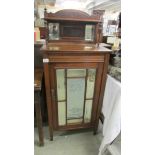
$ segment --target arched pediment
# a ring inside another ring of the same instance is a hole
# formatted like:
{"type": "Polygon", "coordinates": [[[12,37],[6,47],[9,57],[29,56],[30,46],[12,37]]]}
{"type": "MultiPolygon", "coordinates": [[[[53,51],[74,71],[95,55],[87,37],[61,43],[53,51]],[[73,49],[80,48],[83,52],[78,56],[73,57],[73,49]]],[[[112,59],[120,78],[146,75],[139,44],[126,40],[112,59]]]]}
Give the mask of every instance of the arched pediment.
{"type": "Polygon", "coordinates": [[[99,22],[100,20],[100,16],[97,14],[90,15],[87,13],[80,10],[66,9],[62,10],[61,10],[55,13],[47,13],[45,10],[45,15],[44,13],[45,19],[50,20],[65,20],[80,21],[84,21],[99,22]]]}

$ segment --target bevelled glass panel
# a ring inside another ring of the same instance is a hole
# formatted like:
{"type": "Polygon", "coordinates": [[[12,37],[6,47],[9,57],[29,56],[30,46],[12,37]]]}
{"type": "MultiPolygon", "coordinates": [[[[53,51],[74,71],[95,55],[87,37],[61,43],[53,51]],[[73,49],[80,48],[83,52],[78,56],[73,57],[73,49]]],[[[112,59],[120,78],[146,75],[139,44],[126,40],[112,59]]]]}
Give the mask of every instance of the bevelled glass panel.
{"type": "Polygon", "coordinates": [[[58,102],[58,123],[60,126],[65,125],[66,125],[66,103],[64,102],[58,102]]]}
{"type": "MultiPolygon", "coordinates": [[[[67,119],[70,119],[79,118],[83,117],[83,108],[84,102],[85,86],[85,78],[67,78],[67,119]]],[[[77,76],[79,76],[78,74],[77,76]]]]}
{"type": "Polygon", "coordinates": [[[85,103],[85,109],[84,118],[84,122],[87,123],[91,122],[91,117],[92,109],[92,105],[93,101],[91,100],[86,100],[85,103]]]}
{"type": "Polygon", "coordinates": [[[86,76],[86,69],[67,69],[67,77],[82,77],[86,76]]]}
{"type": "Polygon", "coordinates": [[[94,27],[95,29],[94,25],[88,25],[88,23],[85,27],[85,41],[93,41],[94,39],[94,27]]]}
{"type": "Polygon", "coordinates": [[[81,124],[83,120],[83,118],[78,118],[80,119],[75,119],[67,120],[67,124],[79,124],[80,123],[81,124]]]}
{"type": "Polygon", "coordinates": [[[57,69],[56,72],[57,86],[57,97],[58,101],[65,100],[66,99],[65,94],[65,70],[63,69],[57,69]]]}
{"type": "Polygon", "coordinates": [[[88,69],[88,73],[87,84],[86,95],[86,99],[89,98],[93,98],[95,85],[96,73],[96,69],[88,69]]]}
{"type": "Polygon", "coordinates": [[[49,23],[49,40],[59,40],[59,23],[49,23]]]}

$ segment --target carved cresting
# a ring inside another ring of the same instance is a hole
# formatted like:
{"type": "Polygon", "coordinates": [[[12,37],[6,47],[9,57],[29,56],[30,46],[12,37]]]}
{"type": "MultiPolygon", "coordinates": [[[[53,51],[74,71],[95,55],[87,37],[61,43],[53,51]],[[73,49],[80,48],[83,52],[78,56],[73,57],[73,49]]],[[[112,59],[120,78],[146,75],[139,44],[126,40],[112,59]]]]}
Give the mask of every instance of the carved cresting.
{"type": "Polygon", "coordinates": [[[68,20],[66,19],[82,20],[82,19],[89,20],[93,22],[94,21],[100,21],[100,17],[99,13],[95,13],[97,14],[90,15],[85,12],[79,10],[67,9],[63,9],[65,10],[61,10],[55,13],[47,13],[47,11],[44,12],[44,18],[47,19],[61,19],[66,20],[64,19],[68,20]]]}
{"type": "Polygon", "coordinates": [[[105,12],[105,10],[93,10],[93,15],[99,16],[100,18],[101,20],[105,12]]]}

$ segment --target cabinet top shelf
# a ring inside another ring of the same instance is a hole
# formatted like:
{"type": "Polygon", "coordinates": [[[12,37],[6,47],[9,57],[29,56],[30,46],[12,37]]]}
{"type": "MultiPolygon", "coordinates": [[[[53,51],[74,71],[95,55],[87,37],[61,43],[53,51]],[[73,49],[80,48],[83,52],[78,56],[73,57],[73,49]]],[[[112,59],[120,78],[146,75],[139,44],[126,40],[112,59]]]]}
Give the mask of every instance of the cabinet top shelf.
{"type": "Polygon", "coordinates": [[[46,51],[55,52],[53,51],[60,52],[58,51],[63,52],[79,52],[83,53],[88,52],[98,52],[96,53],[100,52],[104,52],[107,53],[111,52],[111,50],[105,47],[101,44],[100,43],[98,47],[97,44],[81,44],[69,43],[71,44],[65,43],[48,43],[46,47],[46,45],[43,46],[41,50],[44,51],[46,51]]]}

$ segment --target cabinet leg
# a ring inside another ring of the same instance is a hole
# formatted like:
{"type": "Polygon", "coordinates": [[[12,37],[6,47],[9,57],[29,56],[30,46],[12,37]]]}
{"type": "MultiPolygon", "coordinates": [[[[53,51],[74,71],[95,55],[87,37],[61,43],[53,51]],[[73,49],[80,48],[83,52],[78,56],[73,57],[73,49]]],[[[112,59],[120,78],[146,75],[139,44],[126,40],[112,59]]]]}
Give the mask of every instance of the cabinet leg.
{"type": "Polygon", "coordinates": [[[94,127],[93,135],[96,135],[97,133],[97,129],[95,128],[94,127]]]}
{"type": "Polygon", "coordinates": [[[93,135],[96,135],[98,133],[95,131],[94,130],[93,135]]]}
{"type": "Polygon", "coordinates": [[[44,146],[44,144],[45,143],[41,142],[40,141],[39,146],[44,146]]]}
{"type": "MultiPolygon", "coordinates": [[[[49,126],[49,132],[50,140],[53,141],[53,128],[51,116],[47,117],[50,119],[48,120],[49,126]]],[[[49,113],[48,112],[48,114],[49,114],[49,113]]]]}
{"type": "Polygon", "coordinates": [[[49,127],[50,137],[50,141],[53,141],[53,128],[51,127],[49,127]]]}
{"type": "Polygon", "coordinates": [[[97,133],[99,121],[99,117],[97,121],[96,121],[93,134],[96,135],[97,133]]]}
{"type": "Polygon", "coordinates": [[[36,92],[35,97],[35,105],[36,115],[37,123],[39,138],[39,145],[42,146],[44,145],[43,133],[42,120],[41,112],[40,101],[40,92],[36,92]]]}

